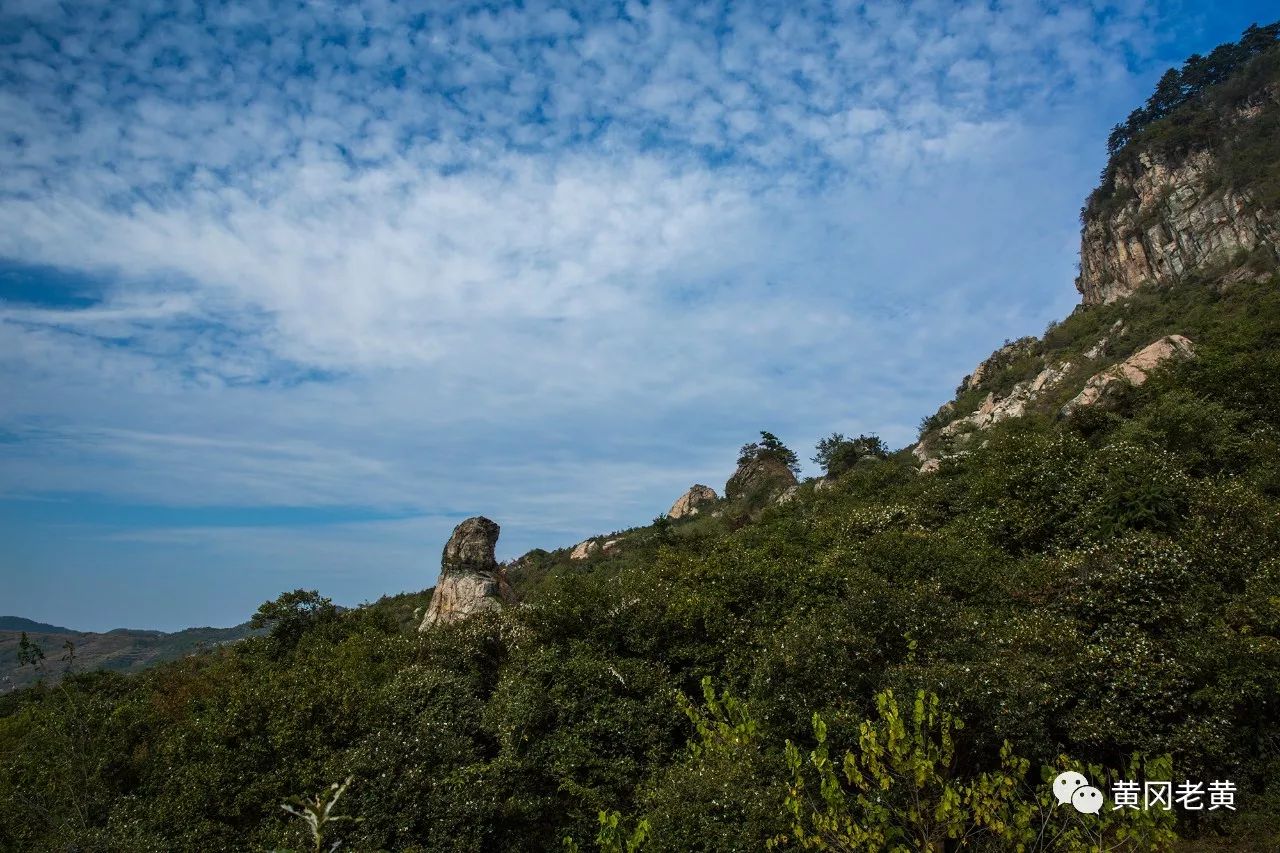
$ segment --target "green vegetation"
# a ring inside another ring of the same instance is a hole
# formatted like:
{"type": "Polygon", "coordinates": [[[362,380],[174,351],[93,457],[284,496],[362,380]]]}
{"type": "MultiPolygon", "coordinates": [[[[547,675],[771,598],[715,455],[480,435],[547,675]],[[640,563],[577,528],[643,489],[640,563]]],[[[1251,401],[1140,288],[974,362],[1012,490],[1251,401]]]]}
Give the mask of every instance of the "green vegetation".
{"type": "Polygon", "coordinates": [[[876,435],[861,435],[854,439],[850,439],[837,432],[819,441],[816,447],[816,453],[811,460],[821,466],[828,477],[837,477],[850,470],[861,461],[887,458],[889,452],[883,441],[876,435]]]}
{"type": "MultiPolygon", "coordinates": [[[[1105,779],[1104,768],[1075,766],[1067,761],[1041,770],[1039,787],[1027,785],[1028,761],[1015,755],[1009,741],[1000,748],[998,767],[968,780],[956,778],[956,737],[963,724],[941,709],[938,696],[919,691],[909,714],[900,709],[891,690],[876,696],[879,719],[860,725],[857,748],[845,752],[841,763],[832,762],[827,741],[827,724],[815,713],[813,723],[816,746],[805,758],[791,742],[787,746],[787,762],[793,776],[786,801],[793,831],[770,841],[771,848],[784,847],[793,837],[802,849],[868,851],[946,850],[948,845],[982,849],[1089,851],[1100,849],[1164,849],[1176,840],[1172,814],[1158,811],[1107,811],[1090,820],[1070,808],[1056,808],[1050,782],[1060,770],[1086,771],[1086,778],[1105,779]]],[[[1147,778],[1172,778],[1168,757],[1154,760],[1145,767],[1147,778]]],[[[1140,778],[1135,761],[1121,774],[1128,779],[1140,778]]]]}
{"type": "Polygon", "coordinates": [[[739,453],[738,464],[743,465],[756,460],[765,459],[775,460],[783,464],[794,473],[798,473],[800,469],[798,456],[791,450],[773,433],[766,431],[761,431],[760,441],[744,444],[739,453]]]}
{"type": "Polygon", "coordinates": [[[1252,25],[1247,28],[1238,42],[1219,45],[1207,57],[1195,54],[1188,58],[1181,69],[1170,68],[1162,77],[1145,105],[1133,110],[1124,123],[1115,125],[1107,141],[1108,152],[1115,155],[1154,123],[1171,115],[1180,107],[1199,98],[1212,88],[1233,78],[1256,56],[1272,49],[1280,34],[1280,21],[1263,27],[1252,25]]]}
{"type": "Polygon", "coordinates": [[[263,603],[249,621],[249,626],[254,629],[268,629],[269,639],[283,649],[289,649],[296,645],[306,633],[316,627],[336,619],[338,611],[329,598],[322,597],[317,591],[296,590],[282,594],[276,600],[263,603]]]}
{"type": "Polygon", "coordinates": [[[337,848],[341,845],[340,841],[329,842],[328,836],[332,834],[335,825],[344,821],[358,821],[361,819],[337,815],[335,811],[343,794],[352,782],[352,777],[348,777],[342,784],[335,783],[327,789],[311,798],[295,797],[280,806],[285,812],[303,821],[311,836],[313,853],[326,853],[337,848]]]}
{"type": "Polygon", "coordinates": [[[1095,189],[1081,212],[1082,218],[1105,218],[1124,207],[1133,198],[1129,185],[1116,182],[1121,171],[1132,174],[1140,169],[1139,159],[1144,153],[1174,163],[1193,151],[1204,150],[1214,153],[1217,172],[1211,179],[1222,187],[1248,188],[1255,204],[1272,211],[1280,201],[1280,109],[1275,102],[1274,87],[1280,79],[1280,21],[1263,27],[1251,26],[1238,42],[1219,45],[1206,57],[1194,55],[1180,69],[1168,69],[1145,106],[1134,110],[1124,123],[1115,126],[1108,140],[1109,160],[1095,189]],[[1257,110],[1257,114],[1244,121],[1239,119],[1242,110],[1257,110]]]}

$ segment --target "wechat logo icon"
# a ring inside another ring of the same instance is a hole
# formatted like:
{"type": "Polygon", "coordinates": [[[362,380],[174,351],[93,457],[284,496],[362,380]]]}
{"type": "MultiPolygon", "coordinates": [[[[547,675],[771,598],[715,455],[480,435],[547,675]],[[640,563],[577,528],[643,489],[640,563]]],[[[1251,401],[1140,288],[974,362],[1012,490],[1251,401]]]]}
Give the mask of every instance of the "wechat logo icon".
{"type": "Polygon", "coordinates": [[[1058,775],[1053,782],[1053,789],[1059,804],[1069,803],[1081,814],[1096,814],[1100,812],[1103,802],[1102,792],[1089,784],[1085,776],[1075,771],[1067,771],[1058,775]]]}

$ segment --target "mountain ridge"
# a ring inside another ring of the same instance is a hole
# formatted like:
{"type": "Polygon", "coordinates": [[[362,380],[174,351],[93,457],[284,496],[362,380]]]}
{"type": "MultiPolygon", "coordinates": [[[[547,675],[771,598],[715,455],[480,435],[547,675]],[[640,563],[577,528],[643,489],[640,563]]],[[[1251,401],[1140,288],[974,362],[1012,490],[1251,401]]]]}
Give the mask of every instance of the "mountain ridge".
{"type": "Polygon", "coordinates": [[[104,632],[81,631],[34,621],[24,617],[0,616],[0,681],[6,689],[18,689],[42,680],[57,681],[69,671],[103,671],[131,673],[190,654],[240,640],[255,633],[248,622],[226,628],[193,627],[171,632],[146,629],[117,628],[104,632]],[[24,636],[46,656],[40,666],[19,663],[18,648],[24,636]]]}
{"type": "Polygon", "coordinates": [[[0,631],[40,631],[50,633],[82,633],[69,628],[36,621],[24,617],[12,616],[0,616],[0,631]]]}

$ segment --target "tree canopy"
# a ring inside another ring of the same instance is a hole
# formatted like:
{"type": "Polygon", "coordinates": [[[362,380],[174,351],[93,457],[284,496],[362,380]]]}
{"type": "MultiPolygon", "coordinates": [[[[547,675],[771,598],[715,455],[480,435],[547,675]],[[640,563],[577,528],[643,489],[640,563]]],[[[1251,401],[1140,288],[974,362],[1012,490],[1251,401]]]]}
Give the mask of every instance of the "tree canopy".
{"type": "Polygon", "coordinates": [[[745,444],[740,450],[738,464],[742,465],[754,460],[768,458],[781,462],[794,473],[798,474],[800,469],[798,456],[790,449],[773,433],[766,431],[761,431],[759,441],[745,444]]]}
{"type": "Polygon", "coordinates": [[[877,435],[860,435],[856,438],[848,438],[836,431],[830,436],[819,441],[816,447],[816,453],[811,460],[821,466],[828,477],[836,477],[851,469],[861,460],[884,459],[890,454],[888,448],[877,435]]]}

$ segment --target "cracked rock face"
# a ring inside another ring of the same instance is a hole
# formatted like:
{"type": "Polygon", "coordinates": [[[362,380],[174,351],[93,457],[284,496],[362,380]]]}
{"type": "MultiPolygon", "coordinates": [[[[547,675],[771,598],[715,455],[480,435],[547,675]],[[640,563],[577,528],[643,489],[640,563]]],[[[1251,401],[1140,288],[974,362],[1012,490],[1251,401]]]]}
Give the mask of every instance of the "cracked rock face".
{"type": "Polygon", "coordinates": [[[1201,150],[1174,164],[1143,153],[1136,169],[1116,172],[1116,192],[1129,200],[1104,215],[1089,218],[1082,229],[1079,276],[1075,282],[1085,305],[1107,304],[1129,296],[1142,286],[1167,284],[1186,272],[1263,246],[1280,257],[1280,212],[1262,210],[1245,191],[1213,187],[1215,157],[1201,150]]]}
{"type": "Polygon", "coordinates": [[[667,514],[668,518],[675,520],[696,515],[703,506],[715,502],[718,498],[716,492],[709,487],[701,484],[695,484],[674,502],[667,514]]]}
{"type": "Polygon", "coordinates": [[[440,576],[431,601],[420,627],[422,631],[435,624],[456,622],[476,613],[494,610],[515,602],[504,569],[496,560],[495,548],[500,532],[499,525],[485,517],[473,517],[462,522],[454,530],[443,551],[440,576]]]}

